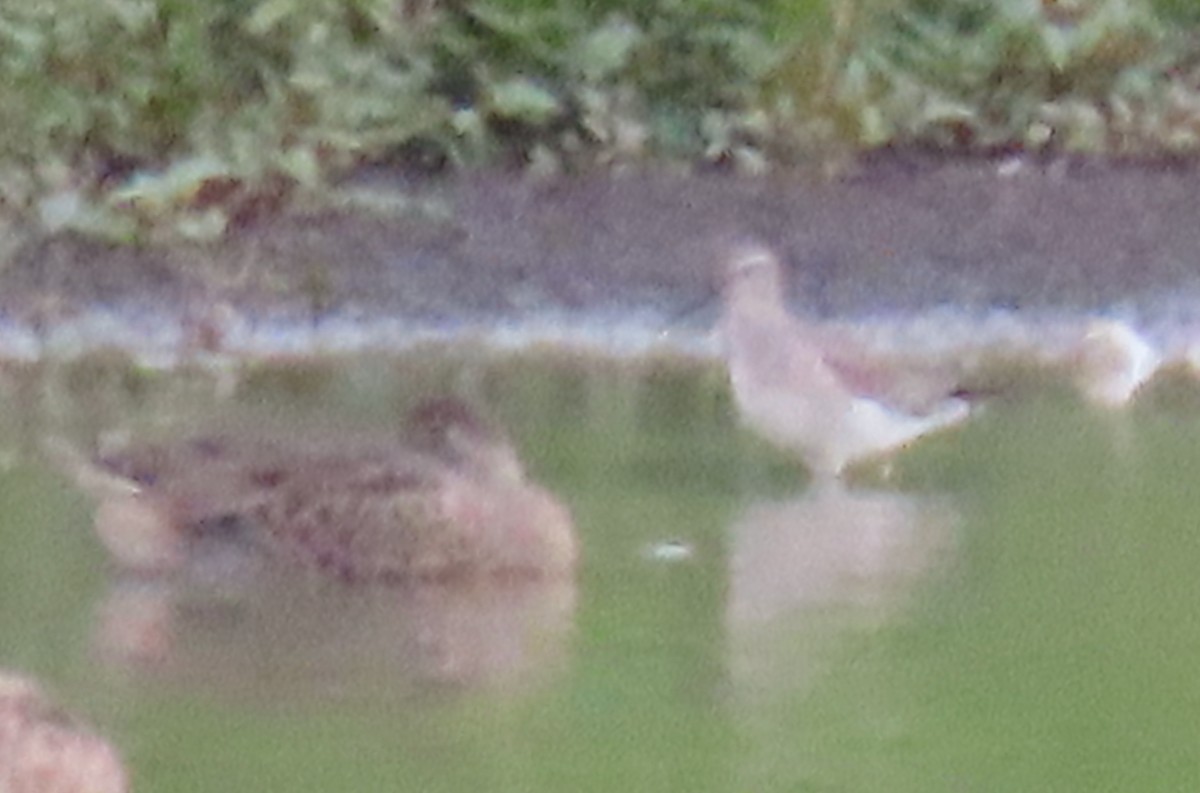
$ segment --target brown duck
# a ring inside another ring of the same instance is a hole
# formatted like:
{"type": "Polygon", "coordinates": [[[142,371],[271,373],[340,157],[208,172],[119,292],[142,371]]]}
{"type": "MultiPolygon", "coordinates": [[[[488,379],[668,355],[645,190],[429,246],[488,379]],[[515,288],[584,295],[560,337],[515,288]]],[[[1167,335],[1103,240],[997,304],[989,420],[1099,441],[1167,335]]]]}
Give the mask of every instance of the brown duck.
{"type": "Polygon", "coordinates": [[[0,670],[0,791],[28,791],[32,793],[123,793],[128,790],[128,779],[118,753],[105,741],[47,699],[38,685],[27,678],[5,670],[0,670]]]}
{"type": "Polygon", "coordinates": [[[314,568],[349,581],[415,581],[487,576],[534,578],[568,576],[576,565],[578,547],[568,510],[544,489],[529,481],[511,443],[457,400],[441,399],[422,403],[409,416],[406,438],[389,440],[312,439],[281,437],[248,438],[225,434],[199,437],[174,445],[144,445],[87,459],[59,440],[49,445],[82,487],[100,498],[95,521],[97,532],[118,563],[130,569],[152,572],[179,569],[201,546],[239,547],[314,568]]]}

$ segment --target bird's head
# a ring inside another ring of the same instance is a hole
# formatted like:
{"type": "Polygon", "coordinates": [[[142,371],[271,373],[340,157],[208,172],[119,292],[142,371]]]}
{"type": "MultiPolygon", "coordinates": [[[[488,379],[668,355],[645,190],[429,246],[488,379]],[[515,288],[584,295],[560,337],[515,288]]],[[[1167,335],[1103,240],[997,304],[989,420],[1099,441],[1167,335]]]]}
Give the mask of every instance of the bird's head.
{"type": "Polygon", "coordinates": [[[524,470],[513,446],[504,434],[478,416],[473,410],[460,400],[448,397],[442,397],[421,402],[408,414],[407,437],[416,448],[437,457],[455,467],[488,478],[518,482],[524,479],[524,470]]]}

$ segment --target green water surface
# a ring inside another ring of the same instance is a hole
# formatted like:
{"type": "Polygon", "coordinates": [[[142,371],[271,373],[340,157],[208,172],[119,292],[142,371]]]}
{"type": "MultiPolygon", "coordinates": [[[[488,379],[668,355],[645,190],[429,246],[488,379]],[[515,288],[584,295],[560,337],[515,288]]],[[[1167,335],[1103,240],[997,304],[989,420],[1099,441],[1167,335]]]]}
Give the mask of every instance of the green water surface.
{"type": "Polygon", "coordinates": [[[232,396],[216,396],[207,377],[166,379],[95,364],[8,375],[0,431],[6,462],[0,481],[0,663],[32,674],[122,749],[138,791],[690,791],[1190,791],[1200,785],[1200,524],[1200,410],[1186,402],[1144,404],[1118,416],[1098,413],[1066,394],[992,402],[969,424],[860,474],[856,491],[819,498],[799,468],[736,426],[720,372],[707,365],[662,361],[629,366],[553,356],[492,360],[470,355],[257,369],[240,380],[232,396]],[[231,421],[388,428],[402,408],[420,395],[447,391],[483,404],[510,430],[534,477],[570,504],[585,552],[574,598],[554,599],[555,627],[535,608],[528,639],[506,671],[476,676],[415,672],[402,652],[391,669],[383,629],[348,626],[373,606],[340,604],[346,593],[309,585],[298,617],[244,617],[264,605],[195,603],[178,611],[176,661],[121,663],[97,649],[97,630],[114,575],[90,529],[90,503],[35,454],[39,436],[51,431],[84,440],[112,430],[159,433],[231,421]],[[690,556],[676,561],[655,559],[654,548],[676,539],[690,556]]]}

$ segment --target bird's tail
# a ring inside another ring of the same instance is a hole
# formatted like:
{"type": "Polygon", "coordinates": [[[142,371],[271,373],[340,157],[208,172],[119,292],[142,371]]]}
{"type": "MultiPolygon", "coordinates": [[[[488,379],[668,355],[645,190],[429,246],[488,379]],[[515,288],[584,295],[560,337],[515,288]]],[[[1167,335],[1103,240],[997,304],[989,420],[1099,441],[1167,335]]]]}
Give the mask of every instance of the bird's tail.
{"type": "Polygon", "coordinates": [[[127,478],[116,475],[99,465],[68,440],[58,435],[49,435],[42,438],[40,444],[42,451],[48,459],[74,481],[78,487],[93,497],[100,500],[137,493],[140,489],[138,485],[127,478]]]}

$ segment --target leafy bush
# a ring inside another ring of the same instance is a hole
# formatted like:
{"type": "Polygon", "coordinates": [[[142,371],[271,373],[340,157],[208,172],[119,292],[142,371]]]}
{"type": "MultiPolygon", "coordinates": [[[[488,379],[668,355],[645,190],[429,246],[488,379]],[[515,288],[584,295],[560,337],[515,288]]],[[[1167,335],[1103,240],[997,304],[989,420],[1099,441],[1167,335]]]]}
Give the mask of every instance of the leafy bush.
{"type": "Polygon", "coordinates": [[[0,210],[39,218],[47,228],[77,227],[134,240],[164,225],[189,236],[209,237],[280,204],[298,187],[319,188],[357,163],[390,160],[454,167],[502,163],[552,170],[658,159],[723,163],[753,170],[846,149],[907,143],[976,149],[1045,148],[1124,153],[1193,152],[1200,143],[1200,61],[1187,5],[1168,18],[1142,0],[331,0],[0,0],[0,101],[8,128],[0,140],[0,210]]]}
{"type": "MultiPolygon", "coordinates": [[[[11,133],[0,144],[0,167],[20,177],[6,180],[1,195],[9,209],[35,210],[47,195],[55,198],[52,224],[106,226],[121,236],[176,213],[210,212],[213,193],[253,205],[256,189],[270,176],[275,190],[286,184],[314,185],[358,162],[417,155],[462,166],[507,160],[553,165],[618,161],[652,155],[721,158],[732,140],[739,115],[751,110],[772,50],[760,34],[766,22],[758,2],[565,2],[493,0],[136,0],[61,0],[31,5],[8,0],[0,8],[0,100],[8,110],[11,133]],[[114,224],[114,213],[136,222],[114,224]]],[[[217,233],[225,226],[219,211],[215,223],[199,226],[217,233]]]]}
{"type": "Polygon", "coordinates": [[[851,40],[834,89],[838,103],[852,112],[864,145],[910,142],[977,149],[1054,147],[1063,150],[1115,153],[1150,153],[1196,150],[1200,121],[1195,69],[1186,66],[1198,54],[1191,43],[1142,0],[1108,0],[1032,3],[1025,0],[941,0],[905,3],[845,34],[851,40]]]}

